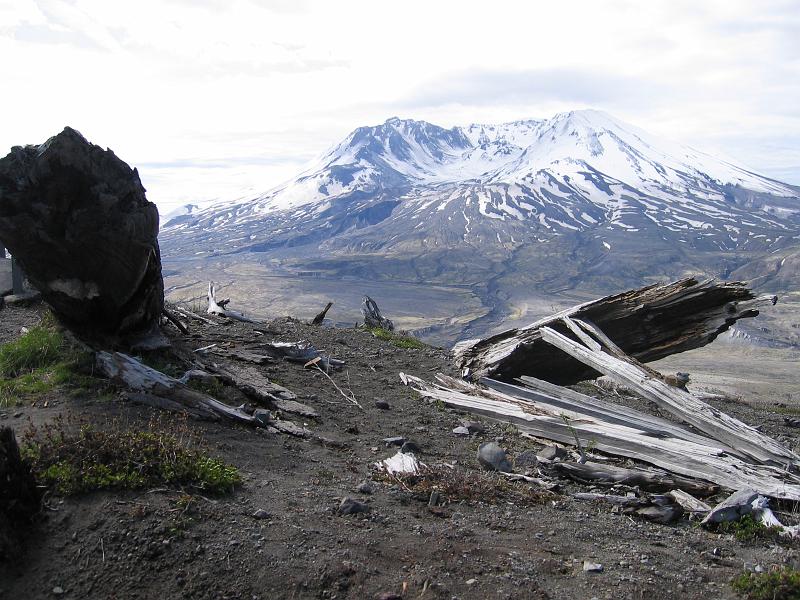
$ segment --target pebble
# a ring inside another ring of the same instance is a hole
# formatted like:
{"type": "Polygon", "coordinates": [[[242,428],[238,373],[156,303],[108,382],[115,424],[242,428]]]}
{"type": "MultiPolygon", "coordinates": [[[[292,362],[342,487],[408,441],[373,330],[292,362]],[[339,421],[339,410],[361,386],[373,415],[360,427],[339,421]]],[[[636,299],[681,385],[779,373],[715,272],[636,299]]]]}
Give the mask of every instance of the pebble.
{"type": "Polygon", "coordinates": [[[525,450],[517,455],[514,459],[514,465],[518,468],[532,468],[537,466],[538,462],[537,456],[535,451],[531,450],[525,450]]]}
{"type": "Polygon", "coordinates": [[[468,436],[470,435],[470,431],[467,427],[461,426],[454,428],[452,431],[453,434],[461,436],[468,436]]]}
{"type": "Polygon", "coordinates": [[[415,443],[411,441],[405,441],[402,445],[400,451],[407,454],[410,453],[421,453],[421,448],[415,443]]]}
{"type": "Polygon", "coordinates": [[[469,430],[470,434],[477,433],[483,433],[485,430],[483,423],[476,421],[465,421],[461,425],[469,430]]]}
{"type": "Polygon", "coordinates": [[[392,437],[388,437],[381,440],[388,446],[402,446],[406,442],[406,438],[401,436],[396,436],[392,437]]]}
{"type": "Polygon", "coordinates": [[[562,459],[567,456],[567,452],[564,448],[553,446],[547,446],[538,452],[537,455],[538,460],[551,461],[558,459],[562,459]]]}
{"type": "Polygon", "coordinates": [[[261,520],[270,518],[271,514],[265,510],[260,508],[259,507],[252,515],[253,518],[261,520]]]}
{"type": "Polygon", "coordinates": [[[370,508],[367,504],[354,499],[350,497],[344,497],[342,500],[338,508],[338,512],[343,515],[344,515],[368,512],[370,508]]]}
{"type": "Polygon", "coordinates": [[[466,581],[466,585],[471,586],[478,582],[477,581],[475,578],[472,578],[466,581]]]}
{"type": "Polygon", "coordinates": [[[487,470],[493,470],[505,472],[513,472],[512,467],[507,458],[505,451],[495,442],[484,442],[479,447],[477,454],[477,461],[487,470]]]}
{"type": "Polygon", "coordinates": [[[604,568],[603,568],[602,564],[590,562],[585,560],[583,563],[583,572],[591,572],[598,573],[603,572],[604,568]]]}
{"type": "Polygon", "coordinates": [[[52,590],[52,592],[53,594],[58,596],[64,594],[64,592],[63,588],[59,586],[55,586],[52,590]]]}
{"type": "Polygon", "coordinates": [[[371,483],[367,481],[364,481],[359,484],[356,489],[360,493],[369,495],[373,493],[373,487],[371,483]]]}
{"type": "Polygon", "coordinates": [[[384,410],[388,410],[390,407],[389,403],[385,400],[379,399],[380,400],[376,400],[374,404],[376,408],[378,408],[384,410]]]}

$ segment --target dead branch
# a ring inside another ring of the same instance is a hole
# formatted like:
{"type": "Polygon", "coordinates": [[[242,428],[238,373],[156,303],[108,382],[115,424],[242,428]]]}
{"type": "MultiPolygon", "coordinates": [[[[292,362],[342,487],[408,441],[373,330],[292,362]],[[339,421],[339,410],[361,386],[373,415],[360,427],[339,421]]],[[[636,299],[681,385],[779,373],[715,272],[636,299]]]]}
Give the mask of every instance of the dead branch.
{"type": "Polygon", "coordinates": [[[230,300],[229,298],[217,302],[215,295],[215,287],[212,282],[209,282],[208,291],[208,306],[207,313],[213,314],[248,323],[255,323],[255,321],[246,317],[241,313],[227,309],[226,307],[230,300]]]}
{"type": "Polygon", "coordinates": [[[312,325],[318,325],[322,324],[324,320],[327,313],[334,303],[329,301],[322,311],[315,316],[311,322],[312,325]]]}

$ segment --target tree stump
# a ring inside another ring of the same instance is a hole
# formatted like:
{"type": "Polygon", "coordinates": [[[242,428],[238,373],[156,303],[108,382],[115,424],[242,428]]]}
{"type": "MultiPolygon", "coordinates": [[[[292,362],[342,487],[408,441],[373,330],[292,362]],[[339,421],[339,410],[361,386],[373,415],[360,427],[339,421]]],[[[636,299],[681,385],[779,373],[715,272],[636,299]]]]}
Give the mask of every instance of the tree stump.
{"type": "Polygon", "coordinates": [[[91,144],[77,131],[67,128],[40,146],[15,147],[0,162],[0,239],[19,263],[28,279],[63,322],[77,333],[92,333],[115,336],[147,332],[157,325],[163,306],[163,286],[159,248],[157,239],[159,218],[156,206],[147,200],[138,173],[111,152],[91,144]]]}

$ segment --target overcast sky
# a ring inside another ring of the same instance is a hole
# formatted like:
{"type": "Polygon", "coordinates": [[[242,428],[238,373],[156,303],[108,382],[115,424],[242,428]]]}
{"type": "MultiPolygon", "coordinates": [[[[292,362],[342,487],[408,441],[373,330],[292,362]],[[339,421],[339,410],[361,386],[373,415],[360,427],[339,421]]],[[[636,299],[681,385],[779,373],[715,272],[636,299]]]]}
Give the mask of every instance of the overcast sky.
{"type": "Polygon", "coordinates": [[[657,134],[712,152],[721,152],[769,176],[800,185],[800,6],[797,0],[708,0],[464,1],[162,0],[0,0],[0,115],[0,153],[17,144],[40,143],[68,124],[138,168],[150,199],[164,211],[183,202],[233,198],[263,191],[288,178],[357,126],[382,122],[390,116],[423,119],[445,126],[544,117],[575,108],[599,108],[657,134]]]}

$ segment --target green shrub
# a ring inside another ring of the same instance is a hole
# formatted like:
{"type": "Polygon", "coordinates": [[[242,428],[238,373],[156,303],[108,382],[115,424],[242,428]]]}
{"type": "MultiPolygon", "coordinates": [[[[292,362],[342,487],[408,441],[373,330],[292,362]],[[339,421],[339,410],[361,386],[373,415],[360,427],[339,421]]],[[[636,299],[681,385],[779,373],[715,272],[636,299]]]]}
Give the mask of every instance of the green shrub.
{"type": "Polygon", "coordinates": [[[369,328],[368,330],[377,338],[383,340],[388,341],[398,348],[415,349],[425,348],[427,345],[412,336],[400,335],[382,328],[369,328]]]}
{"type": "Polygon", "coordinates": [[[218,459],[210,457],[199,447],[196,438],[184,422],[168,424],[156,419],[150,421],[144,429],[138,430],[113,422],[102,428],[88,424],[70,427],[63,419],[58,419],[40,430],[34,428],[25,433],[22,452],[40,483],[60,494],[67,495],[102,489],[136,489],[152,486],[191,486],[212,493],[228,493],[242,481],[238,470],[218,459]]]}
{"type": "Polygon", "coordinates": [[[755,573],[747,572],[742,574],[733,580],[732,585],[735,590],[750,600],[800,600],[800,572],[788,567],[766,573],[755,573]]]}
{"type": "Polygon", "coordinates": [[[751,515],[745,515],[735,521],[724,522],[717,524],[716,529],[717,533],[729,533],[734,535],[736,539],[743,542],[747,542],[759,539],[778,539],[780,531],[777,527],[767,527],[760,521],[756,519],[751,515]]]}
{"type": "Polygon", "coordinates": [[[13,342],[7,343],[0,346],[0,376],[7,378],[14,378],[30,373],[39,368],[53,365],[62,359],[62,349],[64,342],[62,335],[54,328],[43,325],[37,325],[13,342]]]}

